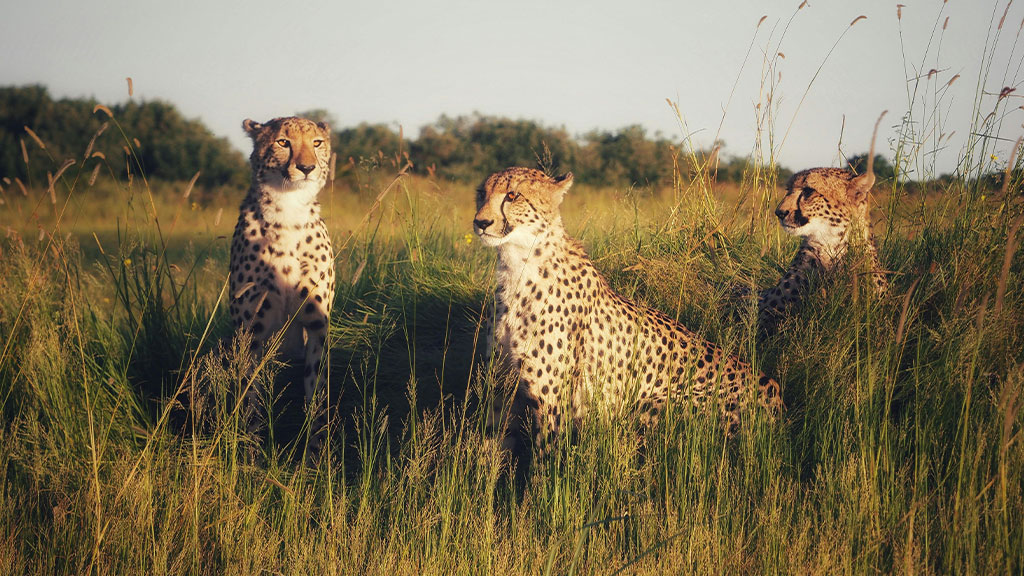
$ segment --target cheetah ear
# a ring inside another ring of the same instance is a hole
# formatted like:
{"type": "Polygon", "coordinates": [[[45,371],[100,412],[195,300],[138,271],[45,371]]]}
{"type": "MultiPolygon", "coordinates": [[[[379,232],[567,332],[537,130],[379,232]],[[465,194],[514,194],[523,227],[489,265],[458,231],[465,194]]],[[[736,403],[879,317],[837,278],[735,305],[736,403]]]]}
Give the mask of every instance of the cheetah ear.
{"type": "Polygon", "coordinates": [[[243,128],[249,136],[254,137],[257,132],[263,128],[263,125],[254,121],[250,119],[245,119],[242,124],[243,128]]]}
{"type": "Polygon", "coordinates": [[[869,171],[855,177],[850,180],[847,187],[847,193],[848,197],[851,201],[860,202],[864,201],[867,197],[875,181],[875,174],[869,171]]]}
{"type": "Polygon", "coordinates": [[[329,124],[326,122],[321,121],[317,123],[317,126],[322,130],[329,136],[331,131],[330,128],[329,124]]]}
{"type": "Polygon", "coordinates": [[[555,178],[557,189],[555,196],[557,203],[561,202],[565,194],[571,187],[573,183],[573,173],[568,172],[563,175],[555,178]]]}

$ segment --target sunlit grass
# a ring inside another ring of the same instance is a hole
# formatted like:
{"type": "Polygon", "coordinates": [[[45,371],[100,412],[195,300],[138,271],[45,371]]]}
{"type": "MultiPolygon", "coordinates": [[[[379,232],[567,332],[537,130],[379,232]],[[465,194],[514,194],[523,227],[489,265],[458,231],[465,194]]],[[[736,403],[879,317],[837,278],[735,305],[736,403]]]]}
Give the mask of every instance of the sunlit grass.
{"type": "MultiPolygon", "coordinates": [[[[735,298],[736,286],[765,287],[776,281],[797,243],[779,230],[770,209],[779,195],[773,171],[775,98],[777,57],[767,56],[754,166],[741,186],[715,183],[710,159],[684,145],[699,173],[676,174],[672,186],[657,190],[574,187],[562,207],[567,230],[581,241],[616,290],[664,311],[780,379],[788,409],[777,423],[747,413],[743,434],[726,442],[712,420],[670,407],[658,428],[642,432],[633,416],[589,415],[546,465],[517,476],[485,428],[480,406],[496,385],[480,352],[495,255],[471,235],[473,186],[428,177],[373,172],[329,185],[320,198],[337,254],[338,289],[330,334],[331,452],[315,469],[301,465],[305,422],[294,369],[271,360],[250,374],[245,342],[231,341],[225,309],[228,244],[242,191],[207,191],[182,183],[113,180],[105,173],[26,150],[26,162],[52,162],[55,186],[5,187],[0,216],[0,574],[82,573],[93,574],[394,574],[1019,573],[1024,563],[1024,449],[1021,441],[1024,340],[1019,180],[997,192],[981,188],[988,142],[972,135],[961,178],[908,187],[905,172],[874,190],[873,223],[894,288],[881,300],[847,272],[809,297],[805,308],[768,340],[757,341],[751,302],[735,298]],[[239,402],[253,377],[277,386],[267,441],[259,444],[246,435],[239,402]]],[[[918,116],[942,124],[912,96],[896,142],[897,164],[927,169],[918,116]]],[[[986,111],[979,114],[979,134],[992,134],[986,111]]]]}

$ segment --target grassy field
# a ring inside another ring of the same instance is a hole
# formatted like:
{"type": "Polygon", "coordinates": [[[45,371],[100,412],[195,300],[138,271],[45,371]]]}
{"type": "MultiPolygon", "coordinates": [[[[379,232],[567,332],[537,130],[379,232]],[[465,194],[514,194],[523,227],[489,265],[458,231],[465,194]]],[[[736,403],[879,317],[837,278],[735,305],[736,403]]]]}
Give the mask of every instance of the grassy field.
{"type": "MultiPolygon", "coordinates": [[[[0,574],[964,574],[1020,574],[1024,569],[1024,397],[1024,271],[1020,161],[1010,187],[992,190],[977,183],[996,166],[989,138],[999,127],[979,105],[961,164],[963,177],[912,189],[902,181],[876,185],[872,219],[893,290],[877,299],[857,277],[845,274],[811,294],[807,307],[766,340],[756,339],[754,302],[734,295],[776,282],[798,243],[781,232],[771,212],[781,193],[770,175],[772,117],[763,117],[767,149],[755,147],[752,170],[742,186],[711,183],[701,175],[679,174],[674,185],[661,190],[574,187],[562,208],[566,225],[618,291],[661,310],[779,379],[787,407],[779,422],[752,421],[733,441],[723,440],[716,420],[668,411],[659,426],[640,435],[634,418],[590,416],[548,464],[517,483],[477,409],[493,389],[480,326],[491,290],[495,255],[471,235],[473,187],[431,178],[375,172],[358,175],[357,185],[331,185],[320,196],[337,255],[338,288],[330,334],[331,452],[314,468],[300,464],[306,431],[296,368],[271,362],[255,374],[276,393],[270,433],[262,444],[246,436],[238,405],[249,380],[243,346],[233,342],[226,312],[227,252],[242,190],[221,194],[171,182],[91,180],[92,164],[77,164],[59,174],[56,186],[3,184],[0,224],[0,574]]],[[[942,103],[912,99],[889,144],[903,168],[927,163],[920,127],[939,123],[942,103]]],[[[41,147],[25,152],[26,161],[62,165],[41,147]]]]}
{"type": "Polygon", "coordinates": [[[421,573],[1017,573],[1024,564],[1024,450],[1020,441],[1024,296],[1008,232],[1021,208],[1016,197],[987,199],[965,184],[954,184],[922,201],[879,186],[875,211],[883,261],[894,273],[892,295],[875,300],[848,275],[827,287],[774,338],[755,346],[750,302],[730,300],[736,285],[768,286],[796,249],[757,202],[737,203],[749,190],[684,184],[667,191],[574,189],[565,204],[565,221],[617,289],[673,315],[692,328],[749,358],[784,382],[787,410],[781,422],[753,426],[732,442],[723,442],[713,421],[676,415],[641,438],[633,421],[591,418],[552,463],[518,486],[508,480],[495,442],[485,436],[477,404],[490,390],[481,368],[479,325],[491,283],[494,255],[470,235],[472,187],[419,178],[378,175],[361,190],[329,189],[322,199],[336,247],[340,282],[329,342],[333,453],[314,470],[297,464],[304,437],[301,393],[289,368],[272,365],[257,376],[277,383],[275,431],[262,447],[246,438],[236,410],[245,359],[225,340],[230,331],[225,312],[226,253],[238,199],[192,197],[186,184],[147,187],[144,183],[70,184],[70,193],[9,195],[3,208],[8,228],[0,259],[0,398],[4,424],[0,429],[0,574],[421,573]]]}

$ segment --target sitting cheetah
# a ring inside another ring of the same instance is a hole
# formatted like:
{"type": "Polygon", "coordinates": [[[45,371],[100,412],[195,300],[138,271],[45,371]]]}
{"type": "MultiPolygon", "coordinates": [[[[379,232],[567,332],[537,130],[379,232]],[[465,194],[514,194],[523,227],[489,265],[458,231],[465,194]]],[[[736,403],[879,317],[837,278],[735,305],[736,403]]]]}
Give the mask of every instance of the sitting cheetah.
{"type": "MultiPolygon", "coordinates": [[[[497,248],[495,309],[489,344],[504,368],[519,376],[513,403],[514,417],[526,412],[526,404],[533,405],[532,420],[535,455],[542,459],[563,423],[563,400],[576,420],[586,413],[585,399],[597,396],[610,407],[637,405],[642,423],[652,425],[670,400],[686,401],[695,406],[719,403],[730,435],[739,427],[739,405],[749,382],[757,382],[760,403],[774,413],[782,407],[778,383],[763,374],[755,374],[749,365],[727,354],[660,312],[628,300],[612,290],[577,242],[566,235],[558,207],[573,181],[571,173],[554,180],[542,172],[525,168],[510,168],[489,176],[478,190],[474,228],[483,243],[497,248]]],[[[498,398],[492,410],[492,422],[502,421],[503,400],[498,398]]]]}
{"type": "MultiPolygon", "coordinates": [[[[253,140],[254,147],[251,156],[252,184],[240,207],[240,214],[233,236],[230,259],[230,313],[235,330],[251,330],[254,352],[261,356],[266,342],[283,329],[281,352],[291,358],[304,358],[304,386],[308,413],[314,415],[308,455],[315,458],[319,453],[324,433],[323,386],[320,365],[325,346],[334,291],[334,262],[329,234],[321,217],[317,195],[327,181],[331,154],[329,125],[300,118],[275,118],[263,125],[246,118],[242,127],[253,140]]],[[[255,404],[262,391],[252,387],[247,396],[250,427],[253,431],[261,426],[255,404]]]]}
{"type": "Polygon", "coordinates": [[[784,231],[802,238],[800,247],[788,269],[776,286],[761,292],[758,304],[760,328],[766,332],[773,331],[776,324],[804,295],[817,275],[832,273],[842,262],[852,243],[860,245],[870,262],[872,283],[877,294],[881,294],[887,291],[888,283],[880,265],[868,218],[868,199],[875,177],[870,169],[858,177],[848,170],[834,168],[818,168],[802,171],[791,177],[786,186],[787,192],[775,212],[784,231]]]}

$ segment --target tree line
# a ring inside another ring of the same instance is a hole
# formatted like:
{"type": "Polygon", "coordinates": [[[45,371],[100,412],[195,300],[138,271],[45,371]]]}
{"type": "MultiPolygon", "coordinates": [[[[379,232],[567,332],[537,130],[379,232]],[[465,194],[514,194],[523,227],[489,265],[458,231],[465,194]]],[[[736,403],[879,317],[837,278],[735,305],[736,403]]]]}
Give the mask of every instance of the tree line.
{"type": "MultiPolygon", "coordinates": [[[[477,182],[486,174],[513,165],[535,166],[553,173],[573,170],[579,182],[620,187],[656,187],[668,185],[677,174],[687,178],[702,171],[722,182],[740,182],[749,175],[749,160],[717,153],[721,150],[690,150],[659,134],[651,135],[639,124],[614,130],[595,130],[579,135],[534,121],[473,114],[453,117],[443,115],[410,139],[396,125],[364,123],[343,127],[322,109],[299,114],[331,123],[338,179],[358,178],[361,171],[396,170],[409,162],[416,173],[465,182],[477,182]]],[[[199,171],[198,185],[208,187],[246,188],[250,176],[246,155],[234,148],[226,138],[216,136],[199,120],[185,118],[174,105],[160,100],[119,104],[108,107],[115,124],[93,99],[53,99],[44,86],[0,87],[0,177],[46,186],[47,173],[66,158],[74,158],[90,169],[100,161],[120,179],[142,171],[150,178],[172,181],[189,180],[199,171]]],[[[782,182],[792,172],[776,167],[778,180],[782,182]]]]}
{"type": "MultiPolygon", "coordinates": [[[[415,171],[465,182],[477,182],[486,174],[514,165],[537,167],[551,173],[573,171],[577,181],[596,185],[654,187],[669,185],[677,169],[685,177],[702,170],[716,176],[719,181],[741,182],[749,165],[745,158],[723,157],[710,150],[689,150],[657,133],[651,137],[643,126],[633,125],[614,130],[593,130],[574,137],[563,128],[546,126],[536,121],[488,116],[475,113],[453,117],[443,115],[433,123],[422,127],[417,138],[409,139],[391,125],[366,123],[334,130],[331,143],[339,158],[339,164],[350,170],[395,169],[405,162],[411,162],[415,171]]],[[[302,114],[337,125],[325,111],[315,110],[302,114]]],[[[779,168],[779,177],[787,177],[791,172],[779,168]]]]}
{"type": "Polygon", "coordinates": [[[32,85],[20,87],[0,87],[0,178],[18,179],[27,185],[47,185],[47,172],[55,172],[55,167],[69,157],[90,171],[99,163],[123,181],[129,173],[167,180],[188,180],[201,171],[198,183],[204,186],[247,186],[248,174],[244,157],[226,138],[216,137],[201,121],[184,118],[174,105],[163,101],[129,102],[106,107],[109,112],[95,109],[100,103],[93,99],[53,99],[44,86],[32,85]]]}

